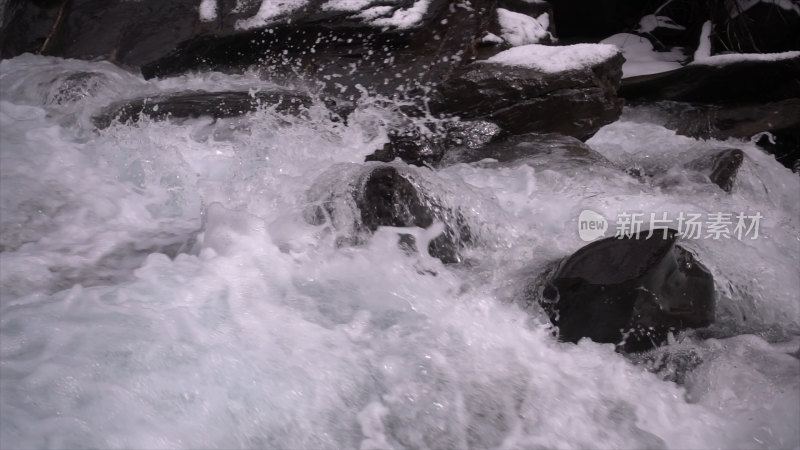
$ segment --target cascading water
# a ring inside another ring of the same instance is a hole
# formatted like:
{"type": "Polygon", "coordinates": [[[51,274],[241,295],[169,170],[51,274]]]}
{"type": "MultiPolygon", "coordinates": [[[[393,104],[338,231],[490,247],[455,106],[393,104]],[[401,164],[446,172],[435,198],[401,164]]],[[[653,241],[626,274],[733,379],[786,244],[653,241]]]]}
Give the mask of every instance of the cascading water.
{"type": "Polygon", "coordinates": [[[334,226],[336,218],[308,221],[309,210],[323,200],[333,204],[342,219],[352,213],[352,182],[363,168],[364,157],[387,141],[387,124],[397,119],[391,106],[366,95],[346,121],[334,120],[320,103],[296,117],[266,107],[238,118],[116,124],[98,132],[89,119],[102,107],[117,100],[180,90],[271,89],[254,71],[240,76],[202,73],[149,82],[111,65],[28,55],[0,62],[0,403],[0,448],[797,448],[800,444],[800,307],[797,269],[800,265],[800,179],[748,141],[701,141],[676,135],[659,124],[658,113],[643,107],[627,109],[621,120],[603,128],[587,143],[614,165],[583,164],[579,161],[457,164],[440,170],[405,168],[440,202],[461,212],[474,238],[460,265],[446,265],[427,254],[397,247],[399,231],[430,240],[437,230],[382,228],[358,245],[341,244],[351,230],[334,226]],[[662,350],[696,357],[680,386],[608,344],[557,342],[540,309],[520,306],[520,292],[546,265],[582,247],[576,220],[586,208],[612,219],[627,211],[662,213],[761,213],[758,237],[685,240],[684,244],[713,272],[718,297],[717,322],[711,329],[678,335],[662,350]],[[743,150],[746,159],[732,195],[679,169],[701,152],[731,147],[743,150]],[[642,181],[623,172],[630,168],[661,175],[642,181]]]}

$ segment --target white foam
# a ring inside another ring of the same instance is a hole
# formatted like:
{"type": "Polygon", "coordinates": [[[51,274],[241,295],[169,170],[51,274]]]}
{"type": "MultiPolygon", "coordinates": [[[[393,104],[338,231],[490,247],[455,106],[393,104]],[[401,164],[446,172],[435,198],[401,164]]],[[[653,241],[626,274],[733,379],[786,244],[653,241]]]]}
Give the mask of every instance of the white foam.
{"type": "MultiPolygon", "coordinates": [[[[589,143],[620,167],[535,161],[506,165],[456,165],[435,173],[425,168],[404,168],[428,192],[462,211],[478,242],[468,253],[475,265],[447,266],[425,254],[408,254],[396,246],[400,230],[428,240],[437,230],[383,228],[362,246],[343,246],[331,224],[311,225],[304,220],[312,186],[326,193],[351,193],[364,156],[383,145],[393,112],[365,101],[344,125],[312,107],[308,119],[282,115],[267,108],[236,119],[141,122],[97,132],[88,124],[67,119],[79,108],[85,115],[126,96],[174,90],[183,85],[212,90],[265,83],[254,73],[233,76],[203,73],[151,82],[104,64],[28,56],[0,62],[0,211],[3,248],[0,263],[0,448],[467,448],[672,448],[797,447],[798,403],[796,343],[771,344],[756,336],[704,341],[688,335],[682,343],[707,356],[684,388],[665,382],[606,346],[584,341],[577,345],[556,342],[539,311],[530,316],[514,304],[528,266],[539,267],[581,248],[576,221],[581,209],[593,209],[609,217],[623,210],[662,211],[761,210],[763,240],[692,241],[689,246],[714,273],[720,298],[720,316],[732,324],[729,333],[798,334],[800,325],[797,296],[799,178],[746,141],[701,141],[677,136],[656,124],[637,122],[644,113],[603,128],[589,143]],[[747,158],[732,195],[694,179],[670,188],[640,182],[621,171],[630,162],[666,171],[701,153],[732,146],[743,150],[747,158]],[[47,104],[52,88],[45,81],[88,70],[107,76],[95,96],[76,106],[47,104]],[[203,226],[190,251],[169,258],[154,247],[203,226]]],[[[348,218],[344,194],[338,220],[348,218]]]]}

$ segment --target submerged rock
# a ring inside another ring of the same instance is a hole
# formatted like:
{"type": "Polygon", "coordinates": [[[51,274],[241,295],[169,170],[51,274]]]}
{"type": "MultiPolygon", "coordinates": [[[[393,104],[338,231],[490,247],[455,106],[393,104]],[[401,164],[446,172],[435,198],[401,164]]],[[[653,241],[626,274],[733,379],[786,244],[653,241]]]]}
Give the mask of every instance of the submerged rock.
{"type": "MultiPolygon", "coordinates": [[[[458,213],[444,207],[404,176],[393,166],[381,166],[374,169],[368,174],[355,198],[359,209],[363,226],[373,233],[380,226],[429,228],[437,221],[444,223],[444,232],[429,242],[428,249],[429,254],[445,263],[456,263],[461,261],[460,246],[469,241],[470,233],[463,217],[458,213]]],[[[403,238],[404,243],[408,243],[410,236],[403,238]]]]}
{"type": "Polygon", "coordinates": [[[235,117],[255,110],[263,105],[274,105],[277,110],[297,114],[301,108],[311,106],[311,99],[308,95],[296,92],[282,90],[251,93],[234,91],[224,92],[207,92],[197,91],[146,97],[123,101],[110,105],[92,119],[94,123],[100,129],[110,126],[115,120],[123,123],[136,122],[143,116],[156,120],[164,120],[168,118],[194,118],[202,116],[210,116],[216,118],[235,117]]]}
{"type": "Polygon", "coordinates": [[[564,260],[548,275],[539,301],[558,330],[560,339],[572,342],[587,337],[597,342],[617,344],[623,351],[632,352],[646,350],[664,343],[670,331],[709,326],[714,321],[715,297],[713,277],[710,272],[687,251],[676,244],[677,232],[673,230],[657,230],[647,239],[647,232],[620,239],[613,237],[591,243],[564,260]]]}
{"type": "Polygon", "coordinates": [[[45,98],[45,103],[51,105],[59,105],[61,106],[79,102],[87,98],[93,97],[110,82],[107,76],[98,72],[75,72],[62,75],[51,81],[48,87],[48,91],[45,98]]]}
{"type": "Polygon", "coordinates": [[[761,148],[774,155],[779,162],[790,169],[800,158],[800,98],[789,98],[775,102],[727,106],[691,104],[664,102],[658,104],[667,116],[665,127],[674,130],[679,134],[696,138],[724,140],[729,138],[754,139],[761,148]]]}
{"type": "Polygon", "coordinates": [[[718,186],[726,192],[731,192],[738,172],[744,160],[744,153],[738,149],[726,149],[712,155],[699,158],[687,164],[688,168],[698,171],[708,176],[711,182],[718,186]]]}
{"type": "Polygon", "coordinates": [[[553,132],[588,140],[600,127],[617,119],[621,113],[622,102],[617,99],[616,92],[622,75],[621,68],[624,59],[613,46],[592,46],[587,45],[552,47],[536,45],[516,47],[484,61],[475,62],[457,71],[443,83],[430,104],[434,112],[456,114],[463,118],[487,120],[496,123],[507,133],[516,134],[531,132],[548,133],[553,132]]]}
{"type": "Polygon", "coordinates": [[[412,130],[408,131],[395,131],[389,133],[389,142],[385,144],[382,148],[367,156],[364,161],[374,161],[391,162],[397,157],[409,164],[420,166],[436,164],[441,160],[445,152],[443,139],[432,136],[424,136],[417,130],[412,130]]]}
{"type": "MultiPolygon", "coordinates": [[[[456,209],[446,206],[430,192],[426,192],[415,178],[414,171],[389,164],[370,163],[349,176],[350,191],[344,194],[347,198],[336,201],[337,192],[330,192],[330,186],[321,187],[311,196],[315,205],[307,216],[307,221],[318,226],[327,222],[345,233],[353,233],[342,241],[358,244],[381,227],[416,227],[429,230],[436,223],[442,223],[443,232],[429,241],[427,249],[429,254],[445,263],[457,263],[462,261],[461,251],[465,245],[472,241],[472,234],[463,215],[456,209]],[[351,207],[355,214],[350,216],[351,207]]],[[[413,232],[408,234],[401,234],[399,244],[406,249],[419,250],[413,232]]]]}
{"type": "Polygon", "coordinates": [[[680,115],[673,118],[665,125],[669,128],[673,129],[679,134],[692,137],[705,139],[712,138],[723,140],[731,137],[747,139],[763,132],[777,132],[796,128],[800,128],[800,98],[791,98],[776,102],[724,107],[716,106],[704,106],[695,105],[682,111],[680,115]]]}
{"type": "Polygon", "coordinates": [[[394,130],[389,132],[389,142],[382,148],[367,156],[365,161],[376,161],[391,162],[397,157],[409,164],[420,166],[429,165],[434,166],[439,165],[445,155],[452,153],[456,149],[475,149],[487,144],[500,135],[501,130],[497,125],[486,121],[449,121],[439,126],[441,131],[430,132],[424,136],[417,127],[404,130],[394,130]]]}
{"type": "Polygon", "coordinates": [[[545,134],[530,133],[526,134],[506,137],[481,146],[469,147],[459,147],[448,150],[440,165],[444,166],[459,163],[472,163],[488,159],[494,160],[499,164],[525,162],[535,165],[552,168],[557,166],[574,167],[599,166],[612,165],[607,159],[576,138],[553,133],[545,134]]]}

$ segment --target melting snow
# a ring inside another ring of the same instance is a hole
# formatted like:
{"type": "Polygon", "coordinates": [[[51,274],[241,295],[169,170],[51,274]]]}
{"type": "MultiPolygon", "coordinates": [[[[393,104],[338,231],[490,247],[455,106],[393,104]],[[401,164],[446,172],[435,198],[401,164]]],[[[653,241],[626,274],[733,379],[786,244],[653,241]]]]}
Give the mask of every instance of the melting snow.
{"type": "Polygon", "coordinates": [[[289,14],[305,6],[309,0],[283,0],[279,1],[271,0],[263,0],[259,9],[255,16],[248,19],[238,21],[236,27],[240,29],[248,29],[266,26],[275,21],[275,18],[289,14]]]}
{"type": "Polygon", "coordinates": [[[501,27],[502,38],[512,46],[518,46],[530,44],[536,44],[549,37],[553,37],[547,30],[549,23],[549,15],[545,13],[536,18],[527,15],[514,12],[498,7],[497,12],[498,20],[501,27]]]}
{"type": "Polygon", "coordinates": [[[605,39],[601,43],[614,45],[619,48],[626,60],[622,67],[623,73],[623,78],[652,74],[673,70],[682,67],[679,61],[685,57],[678,49],[667,52],[658,52],[654,50],[652,44],[648,39],[634,34],[620,33],[605,39]]]}
{"type": "Polygon", "coordinates": [[[620,52],[615,45],[601,44],[578,44],[567,46],[548,46],[536,44],[531,44],[512,48],[502,52],[484,61],[490,63],[530,68],[549,73],[555,73],[570,70],[576,70],[604,62],[620,52]]]}

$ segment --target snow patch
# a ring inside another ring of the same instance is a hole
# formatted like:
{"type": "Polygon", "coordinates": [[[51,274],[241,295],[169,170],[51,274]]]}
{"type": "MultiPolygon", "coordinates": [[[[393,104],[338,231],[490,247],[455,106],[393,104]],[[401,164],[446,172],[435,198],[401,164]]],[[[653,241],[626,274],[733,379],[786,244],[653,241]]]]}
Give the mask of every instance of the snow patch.
{"type": "Polygon", "coordinates": [[[377,2],[374,0],[330,0],[321,6],[323,11],[338,11],[355,12],[364,10],[377,2]]]}
{"type": "Polygon", "coordinates": [[[696,58],[692,64],[699,65],[725,65],[740,62],[752,61],[765,62],[770,62],[798,58],[800,57],[800,51],[787,51],[789,52],[776,53],[754,54],[742,54],[738,53],[730,54],[722,54],[710,56],[699,59],[696,58]]]}
{"type": "Polygon", "coordinates": [[[275,18],[289,14],[307,5],[310,0],[263,0],[257,14],[248,19],[241,20],[236,23],[236,28],[241,29],[251,29],[266,26],[275,21],[275,18]]]}
{"type": "Polygon", "coordinates": [[[702,60],[711,56],[711,44],[710,37],[712,29],[712,24],[710,20],[704,23],[702,27],[701,34],[699,40],[698,46],[694,54],[694,61],[702,60]]]}
{"type": "Polygon", "coordinates": [[[668,52],[658,52],[654,50],[651,42],[647,39],[637,35],[625,33],[620,33],[605,39],[600,43],[614,45],[619,48],[626,60],[622,67],[623,73],[623,78],[659,73],[677,69],[683,66],[678,62],[685,57],[678,48],[668,52]]]}
{"type": "Polygon", "coordinates": [[[393,7],[389,6],[377,6],[368,9],[352,17],[355,19],[361,19],[371,21],[380,17],[387,15],[393,11],[393,7]]]}
{"type": "Polygon", "coordinates": [[[512,46],[518,46],[538,43],[548,38],[552,39],[552,35],[546,30],[549,25],[549,15],[545,13],[536,18],[523,14],[510,11],[502,8],[497,8],[497,13],[498,21],[501,27],[501,32],[502,38],[512,46]]]}
{"type": "Polygon", "coordinates": [[[493,44],[501,44],[505,41],[502,38],[492,33],[488,32],[482,37],[481,41],[482,43],[493,44]]]}
{"type": "Polygon", "coordinates": [[[390,17],[376,19],[372,21],[372,25],[384,27],[389,27],[401,29],[407,29],[412,28],[420,24],[424,16],[428,11],[431,4],[431,0],[417,0],[411,7],[398,10],[390,17]]]}
{"type": "Polygon", "coordinates": [[[202,0],[199,9],[199,15],[201,21],[213,21],[217,19],[218,9],[217,0],[202,0]]]}
{"type": "Polygon", "coordinates": [[[578,70],[604,62],[618,54],[619,50],[616,46],[605,44],[578,44],[566,46],[548,46],[537,44],[529,44],[504,51],[482,62],[529,68],[548,73],[556,73],[571,70],[578,70]]]}

